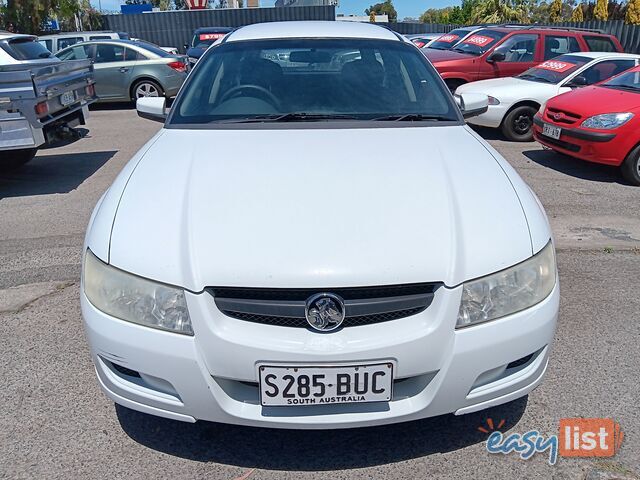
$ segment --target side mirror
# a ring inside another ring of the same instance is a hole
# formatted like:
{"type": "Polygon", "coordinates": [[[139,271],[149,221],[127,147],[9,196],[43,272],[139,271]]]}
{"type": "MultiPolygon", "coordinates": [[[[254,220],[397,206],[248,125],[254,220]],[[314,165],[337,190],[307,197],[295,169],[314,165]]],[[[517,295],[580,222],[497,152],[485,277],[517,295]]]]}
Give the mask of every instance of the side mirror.
{"type": "Polygon", "coordinates": [[[463,93],[454,95],[455,100],[465,119],[483,114],[488,110],[488,96],[484,94],[474,93],[463,93]]]}
{"type": "Polygon", "coordinates": [[[487,61],[487,62],[492,63],[505,61],[506,57],[505,53],[497,51],[495,51],[490,55],[488,56],[487,61]]]}
{"type": "Polygon", "coordinates": [[[185,51],[189,49],[189,45],[188,44],[184,44],[183,47],[185,51]]]}
{"type": "Polygon", "coordinates": [[[140,117],[151,120],[161,122],[165,122],[167,117],[166,100],[164,97],[142,97],[137,99],[136,106],[137,112],[140,117]]]}
{"type": "Polygon", "coordinates": [[[566,86],[571,87],[580,87],[587,86],[588,84],[586,77],[579,75],[575,77],[571,80],[571,81],[566,84],[566,86]]]}

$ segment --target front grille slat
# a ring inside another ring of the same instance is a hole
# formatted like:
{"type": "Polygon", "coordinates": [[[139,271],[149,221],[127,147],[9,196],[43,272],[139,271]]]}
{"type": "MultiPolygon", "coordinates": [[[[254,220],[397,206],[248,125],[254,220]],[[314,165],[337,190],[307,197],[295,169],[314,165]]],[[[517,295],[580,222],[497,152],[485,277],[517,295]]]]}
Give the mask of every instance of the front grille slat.
{"type": "Polygon", "coordinates": [[[215,287],[206,290],[213,296],[217,307],[224,314],[235,319],[268,325],[298,328],[308,328],[309,326],[305,317],[305,304],[307,299],[316,293],[331,292],[343,298],[345,305],[345,314],[344,327],[369,325],[399,319],[418,314],[427,308],[432,301],[439,284],[407,284],[401,285],[366,287],[350,287],[311,289],[277,289],[255,288],[215,287]]]}

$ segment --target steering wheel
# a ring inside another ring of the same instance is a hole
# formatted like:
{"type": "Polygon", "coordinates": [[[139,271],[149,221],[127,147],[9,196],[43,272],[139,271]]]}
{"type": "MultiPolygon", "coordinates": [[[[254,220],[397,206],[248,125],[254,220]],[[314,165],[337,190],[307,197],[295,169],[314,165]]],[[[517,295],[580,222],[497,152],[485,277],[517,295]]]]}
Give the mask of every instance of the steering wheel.
{"type": "Polygon", "coordinates": [[[246,90],[255,90],[261,96],[265,97],[275,108],[279,109],[280,103],[276,96],[265,88],[257,85],[249,84],[245,84],[234,87],[228,90],[221,98],[220,103],[222,103],[230,98],[234,95],[241,91],[246,90]]]}

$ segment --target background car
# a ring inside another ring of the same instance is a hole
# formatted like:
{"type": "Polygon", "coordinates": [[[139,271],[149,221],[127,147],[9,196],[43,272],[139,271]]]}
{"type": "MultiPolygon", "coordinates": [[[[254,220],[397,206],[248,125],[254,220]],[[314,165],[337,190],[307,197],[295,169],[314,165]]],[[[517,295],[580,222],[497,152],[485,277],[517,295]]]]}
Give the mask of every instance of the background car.
{"type": "Polygon", "coordinates": [[[619,166],[625,179],[635,185],[640,185],[640,66],[597,85],[566,93],[551,99],[535,118],[534,138],[543,145],[556,151],[583,160],[615,166],[619,166]]]}
{"type": "Polygon", "coordinates": [[[441,51],[427,48],[424,52],[436,68],[452,91],[464,83],[493,78],[515,76],[540,63],[563,54],[584,51],[623,52],[621,44],[614,36],[602,34],[597,31],[565,28],[529,26],[525,27],[501,26],[478,30],[450,50],[441,51]]]}
{"type": "Polygon", "coordinates": [[[434,41],[443,35],[440,33],[423,33],[425,34],[405,35],[405,37],[412,41],[414,44],[420,48],[425,48],[434,41]]]}
{"type": "Polygon", "coordinates": [[[468,120],[470,124],[501,129],[506,138],[513,141],[530,141],[532,137],[533,118],[541,105],[551,98],[561,93],[567,92],[574,88],[595,84],[640,64],[640,55],[615,53],[591,52],[582,52],[563,55],[544,62],[515,77],[493,79],[469,83],[458,87],[455,93],[481,93],[489,96],[489,106],[487,112],[468,120]]]}
{"type": "Polygon", "coordinates": [[[205,27],[195,30],[190,45],[185,45],[184,47],[191,63],[195,64],[209,46],[211,46],[214,42],[223,37],[228,33],[232,31],[233,29],[229,27],[205,27]]]}
{"type": "Polygon", "coordinates": [[[163,96],[169,98],[175,96],[187,76],[189,65],[185,55],[172,55],[152,44],[125,40],[104,40],[106,41],[83,42],[64,49],[55,55],[62,60],[72,60],[89,58],[93,60],[96,91],[99,101],[129,101],[138,98],[163,96]]]}
{"type": "Polygon", "coordinates": [[[473,25],[454,29],[447,33],[438,35],[438,37],[425,48],[429,48],[439,50],[448,50],[463,41],[475,32],[479,30],[487,27],[487,25],[481,26],[474,26],[473,25]]]}
{"type": "Polygon", "coordinates": [[[83,32],[67,32],[58,34],[38,36],[38,42],[45,46],[48,50],[54,54],[63,49],[78,43],[82,42],[98,40],[123,39],[126,40],[130,38],[127,32],[101,31],[85,31],[83,32]]]}

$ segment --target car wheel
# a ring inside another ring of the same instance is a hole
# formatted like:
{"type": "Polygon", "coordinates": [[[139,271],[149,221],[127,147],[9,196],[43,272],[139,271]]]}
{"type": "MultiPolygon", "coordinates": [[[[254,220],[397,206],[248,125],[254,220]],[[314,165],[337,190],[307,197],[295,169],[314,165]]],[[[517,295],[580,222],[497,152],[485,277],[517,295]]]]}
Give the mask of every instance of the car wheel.
{"type": "Polygon", "coordinates": [[[537,111],[533,106],[523,106],[517,107],[507,114],[507,115],[503,121],[502,127],[502,131],[506,138],[511,141],[522,142],[532,141],[533,137],[533,119],[537,111]]]}
{"type": "Polygon", "coordinates": [[[157,83],[150,80],[143,80],[138,82],[133,86],[132,91],[132,100],[135,101],[139,98],[148,97],[157,97],[164,96],[164,93],[162,89],[157,83]]]}
{"type": "Polygon", "coordinates": [[[451,92],[453,94],[454,94],[457,88],[465,83],[467,83],[462,80],[456,79],[449,79],[445,80],[445,83],[451,92]]]}
{"type": "Polygon", "coordinates": [[[624,178],[633,185],[640,186],[640,145],[634,148],[629,154],[621,166],[621,171],[624,178]]]}
{"type": "Polygon", "coordinates": [[[34,157],[38,149],[34,149],[14,150],[3,153],[3,156],[7,154],[7,158],[0,160],[0,170],[9,171],[17,168],[25,164],[34,158],[34,157]]]}

